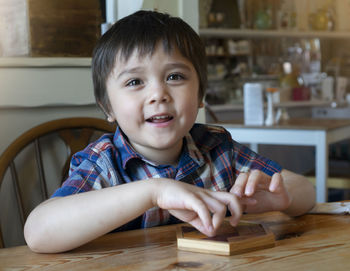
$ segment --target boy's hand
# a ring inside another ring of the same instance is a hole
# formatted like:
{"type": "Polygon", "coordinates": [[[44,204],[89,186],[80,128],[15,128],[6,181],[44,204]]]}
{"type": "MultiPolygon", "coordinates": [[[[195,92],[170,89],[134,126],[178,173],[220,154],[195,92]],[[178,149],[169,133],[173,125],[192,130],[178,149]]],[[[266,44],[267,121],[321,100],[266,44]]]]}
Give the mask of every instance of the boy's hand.
{"type": "Polygon", "coordinates": [[[244,211],[251,213],[258,213],[270,211],[282,211],[288,208],[291,203],[291,198],[284,184],[283,179],[280,173],[276,173],[271,177],[259,170],[253,170],[246,173],[240,173],[230,191],[232,193],[239,197],[244,211]]]}
{"type": "Polygon", "coordinates": [[[225,217],[227,208],[228,207],[232,215],[230,222],[233,226],[238,224],[241,214],[241,206],[236,196],[231,193],[225,192],[215,192],[192,185],[181,182],[168,179],[158,179],[156,182],[155,204],[161,208],[169,210],[171,214],[181,220],[190,224],[207,236],[215,236],[215,232],[219,227],[225,217]]]}

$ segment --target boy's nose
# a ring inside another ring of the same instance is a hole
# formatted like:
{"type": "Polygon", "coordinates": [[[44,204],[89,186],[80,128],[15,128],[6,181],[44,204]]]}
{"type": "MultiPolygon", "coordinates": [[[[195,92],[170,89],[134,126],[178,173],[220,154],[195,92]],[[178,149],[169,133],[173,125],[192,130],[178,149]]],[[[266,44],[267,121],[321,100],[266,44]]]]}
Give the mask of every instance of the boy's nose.
{"type": "Polygon", "coordinates": [[[150,93],[149,103],[165,103],[170,101],[171,99],[171,98],[166,87],[162,84],[156,84],[151,88],[150,93]]]}

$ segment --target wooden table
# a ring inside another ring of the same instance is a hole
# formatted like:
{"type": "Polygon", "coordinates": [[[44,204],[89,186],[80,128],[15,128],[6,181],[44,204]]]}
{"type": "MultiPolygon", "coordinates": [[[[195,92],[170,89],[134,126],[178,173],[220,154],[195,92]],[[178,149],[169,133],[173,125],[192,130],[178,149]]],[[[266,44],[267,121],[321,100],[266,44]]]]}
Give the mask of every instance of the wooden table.
{"type": "Polygon", "coordinates": [[[309,119],[292,119],[273,126],[246,126],[241,123],[217,123],[225,127],[231,134],[234,139],[241,143],[249,143],[254,151],[258,152],[258,144],[287,145],[311,146],[315,147],[316,153],[315,161],[316,173],[316,198],[317,202],[327,202],[327,184],[329,155],[328,150],[330,144],[338,142],[350,138],[350,119],[309,119]]]}
{"type": "Polygon", "coordinates": [[[268,226],[276,236],[276,247],[232,256],[221,256],[181,251],[177,250],[175,225],[119,233],[109,234],[70,252],[59,254],[37,254],[32,252],[25,246],[4,249],[0,250],[0,270],[121,270],[269,270],[315,270],[319,271],[326,270],[350,270],[350,216],[343,215],[306,215],[296,218],[291,218],[278,212],[273,212],[259,215],[244,215],[243,220],[259,222],[268,226]]]}

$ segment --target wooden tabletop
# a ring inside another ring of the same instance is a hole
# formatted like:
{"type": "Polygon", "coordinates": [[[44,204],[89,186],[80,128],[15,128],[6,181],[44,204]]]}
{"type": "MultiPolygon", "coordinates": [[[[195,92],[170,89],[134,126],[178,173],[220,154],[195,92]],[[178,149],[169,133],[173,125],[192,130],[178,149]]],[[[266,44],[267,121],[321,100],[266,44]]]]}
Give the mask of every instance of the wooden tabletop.
{"type": "Polygon", "coordinates": [[[306,118],[290,118],[292,119],[282,121],[277,124],[270,126],[260,126],[244,125],[243,122],[238,120],[213,123],[212,124],[228,127],[238,127],[253,128],[276,129],[294,129],[317,130],[330,130],[350,126],[350,116],[349,119],[328,119],[306,118]]]}
{"type": "Polygon", "coordinates": [[[221,256],[181,251],[177,250],[176,241],[176,226],[165,226],[148,229],[109,234],[79,248],[69,252],[58,254],[37,254],[32,252],[25,246],[4,249],[0,250],[0,270],[285,270],[350,270],[350,215],[306,215],[296,218],[291,218],[278,212],[274,212],[258,215],[243,215],[243,220],[259,222],[267,226],[276,236],[276,247],[232,256],[221,256]]]}

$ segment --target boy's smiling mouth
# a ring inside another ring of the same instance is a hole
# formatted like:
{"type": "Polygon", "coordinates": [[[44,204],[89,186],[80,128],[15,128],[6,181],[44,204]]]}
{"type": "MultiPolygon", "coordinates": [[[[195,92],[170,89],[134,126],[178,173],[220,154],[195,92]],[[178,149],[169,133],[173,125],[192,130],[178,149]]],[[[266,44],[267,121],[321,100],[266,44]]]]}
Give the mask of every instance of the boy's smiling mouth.
{"type": "Polygon", "coordinates": [[[151,117],[147,119],[146,118],[146,122],[157,123],[164,123],[169,121],[173,119],[174,118],[170,115],[156,115],[151,117]]]}

